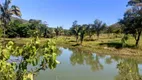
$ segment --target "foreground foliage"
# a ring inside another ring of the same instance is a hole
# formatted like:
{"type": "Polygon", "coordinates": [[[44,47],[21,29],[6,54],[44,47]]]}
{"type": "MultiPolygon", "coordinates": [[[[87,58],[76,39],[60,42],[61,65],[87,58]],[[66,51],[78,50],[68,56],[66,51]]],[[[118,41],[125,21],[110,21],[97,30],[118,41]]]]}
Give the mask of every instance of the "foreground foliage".
{"type": "Polygon", "coordinates": [[[6,44],[6,46],[0,45],[0,73],[1,75],[0,80],[25,80],[29,77],[25,76],[28,75],[30,72],[33,76],[33,74],[40,71],[41,70],[46,70],[44,69],[48,68],[52,69],[55,68],[58,61],[56,61],[56,52],[57,50],[54,42],[50,40],[48,40],[41,48],[40,46],[40,42],[38,38],[39,37],[35,38],[29,43],[21,47],[16,45],[11,41],[6,44]],[[12,59],[11,57],[13,56],[17,58],[16,59],[12,59]],[[29,66],[32,66],[30,69],[29,66]]]}

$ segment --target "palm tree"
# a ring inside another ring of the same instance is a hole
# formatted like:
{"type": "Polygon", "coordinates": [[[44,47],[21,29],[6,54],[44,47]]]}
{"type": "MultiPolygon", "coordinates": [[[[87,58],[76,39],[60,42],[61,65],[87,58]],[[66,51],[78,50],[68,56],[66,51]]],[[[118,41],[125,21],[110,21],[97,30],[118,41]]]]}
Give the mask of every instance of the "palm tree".
{"type": "Polygon", "coordinates": [[[98,38],[99,40],[99,36],[102,29],[103,30],[105,28],[106,24],[101,21],[97,19],[94,21],[93,29],[94,28],[98,38]]]}
{"type": "Polygon", "coordinates": [[[20,17],[21,17],[21,13],[19,7],[18,7],[14,5],[10,6],[11,0],[5,0],[4,4],[0,4],[0,18],[3,24],[2,24],[4,32],[4,38],[5,36],[5,31],[9,23],[9,21],[12,19],[10,19],[12,15],[14,15],[20,17]]]}
{"type": "Polygon", "coordinates": [[[91,39],[95,32],[94,27],[93,29],[93,24],[88,24],[86,30],[87,35],[88,34],[90,39],[91,39]]]}
{"type": "Polygon", "coordinates": [[[78,42],[79,37],[80,29],[79,25],[73,28],[73,33],[75,34],[76,38],[76,42],[78,42]]]}
{"type": "Polygon", "coordinates": [[[76,42],[78,42],[80,30],[80,25],[77,24],[77,21],[74,21],[71,29],[70,29],[72,33],[73,34],[74,34],[76,38],[76,42]]]}

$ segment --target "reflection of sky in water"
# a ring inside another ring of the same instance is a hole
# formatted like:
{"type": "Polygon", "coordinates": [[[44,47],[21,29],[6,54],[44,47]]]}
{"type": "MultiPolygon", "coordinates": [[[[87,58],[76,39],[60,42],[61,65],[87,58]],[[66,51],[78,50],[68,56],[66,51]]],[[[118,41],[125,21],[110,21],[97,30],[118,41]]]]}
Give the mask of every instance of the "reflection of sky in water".
{"type": "MultiPolygon", "coordinates": [[[[83,59],[85,59],[83,63],[84,64],[77,64],[77,61],[75,65],[73,65],[72,66],[71,61],[70,59],[73,54],[77,54],[79,53],[74,53],[68,49],[60,48],[61,51],[62,49],[62,53],[61,55],[57,57],[57,61],[58,59],[61,63],[62,64],[58,64],[57,68],[53,70],[46,69],[48,70],[44,71],[40,71],[40,72],[37,77],[37,80],[48,80],[46,79],[51,80],[114,80],[115,78],[118,74],[117,64],[118,64],[115,60],[111,59],[111,63],[109,64],[106,63],[106,59],[108,59],[112,57],[110,56],[100,56],[95,54],[95,53],[92,55],[95,61],[97,55],[99,64],[103,65],[103,69],[92,71],[91,66],[92,66],[91,64],[87,64],[86,61],[89,61],[89,57],[90,58],[87,53],[82,53],[83,55],[83,59]]],[[[140,70],[139,68],[140,73],[142,73],[142,65],[139,65],[140,70]]],[[[81,57],[80,59],[78,55],[78,58],[77,58],[72,61],[76,60],[81,59],[81,57]]],[[[98,65],[98,64],[93,62],[92,64],[98,65]]]]}
{"type": "Polygon", "coordinates": [[[11,63],[13,62],[20,63],[22,61],[22,57],[21,56],[15,57],[17,56],[10,56],[10,59],[7,61],[11,63]]]}
{"type": "Polygon", "coordinates": [[[142,64],[139,64],[138,66],[140,74],[142,75],[142,64]]]}

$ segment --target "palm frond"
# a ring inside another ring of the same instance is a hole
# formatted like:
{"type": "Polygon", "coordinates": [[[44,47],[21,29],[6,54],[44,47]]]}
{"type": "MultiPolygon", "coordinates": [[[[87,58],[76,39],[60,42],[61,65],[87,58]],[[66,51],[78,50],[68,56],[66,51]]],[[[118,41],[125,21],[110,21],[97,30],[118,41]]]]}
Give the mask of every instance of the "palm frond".
{"type": "Polygon", "coordinates": [[[12,3],[11,2],[11,0],[8,0],[8,4],[12,3]]]}
{"type": "Polygon", "coordinates": [[[19,17],[23,16],[22,15],[19,7],[18,7],[14,5],[11,7],[11,12],[15,15],[19,17]]]}
{"type": "Polygon", "coordinates": [[[5,12],[5,11],[2,5],[0,3],[0,9],[1,13],[5,12]]]}
{"type": "Polygon", "coordinates": [[[5,10],[7,10],[9,7],[10,2],[11,4],[11,0],[5,0],[4,6],[3,4],[5,10]]]}

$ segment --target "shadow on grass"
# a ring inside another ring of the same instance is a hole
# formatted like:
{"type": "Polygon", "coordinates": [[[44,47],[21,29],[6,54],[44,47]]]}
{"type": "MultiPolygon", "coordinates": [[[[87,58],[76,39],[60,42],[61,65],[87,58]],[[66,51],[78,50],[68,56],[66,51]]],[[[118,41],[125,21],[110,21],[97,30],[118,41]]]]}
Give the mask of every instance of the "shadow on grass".
{"type": "Polygon", "coordinates": [[[77,41],[71,40],[68,42],[75,42],[77,41]]]}
{"type": "Polygon", "coordinates": [[[73,44],[75,45],[71,45],[74,46],[80,46],[80,44],[73,44]]]}
{"type": "Polygon", "coordinates": [[[125,44],[127,45],[123,46],[122,43],[114,42],[110,42],[112,43],[101,43],[98,45],[107,45],[109,47],[115,47],[116,49],[127,48],[136,48],[135,45],[131,45],[125,44]]]}
{"type": "Polygon", "coordinates": [[[84,39],[84,41],[96,41],[98,39],[84,39]]]}

